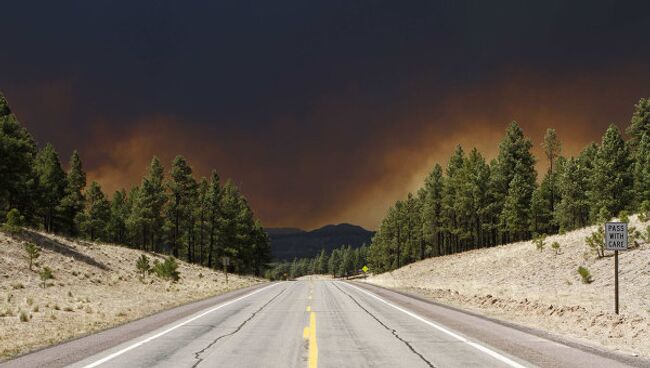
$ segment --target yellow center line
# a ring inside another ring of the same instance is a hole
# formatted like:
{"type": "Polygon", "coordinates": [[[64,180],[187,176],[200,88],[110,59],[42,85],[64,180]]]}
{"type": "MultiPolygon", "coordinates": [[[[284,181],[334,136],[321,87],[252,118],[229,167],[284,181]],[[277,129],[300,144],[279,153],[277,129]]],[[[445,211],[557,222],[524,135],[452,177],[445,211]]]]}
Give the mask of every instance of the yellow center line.
{"type": "Polygon", "coordinates": [[[304,328],[303,333],[303,338],[308,339],[309,343],[308,348],[308,368],[317,368],[318,364],[318,350],[316,336],[316,323],[315,312],[311,311],[310,314],[310,322],[309,326],[304,328]]]}
{"type": "Polygon", "coordinates": [[[309,306],[307,306],[306,309],[307,312],[311,312],[311,307],[309,306]]]}

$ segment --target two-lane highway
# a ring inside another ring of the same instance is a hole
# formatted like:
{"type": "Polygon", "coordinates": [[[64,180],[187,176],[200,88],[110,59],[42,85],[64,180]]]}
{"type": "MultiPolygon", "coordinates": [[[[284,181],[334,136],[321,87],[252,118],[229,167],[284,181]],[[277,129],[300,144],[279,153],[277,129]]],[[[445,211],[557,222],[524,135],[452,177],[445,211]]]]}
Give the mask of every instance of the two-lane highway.
{"type": "MultiPolygon", "coordinates": [[[[276,283],[237,295],[100,352],[91,354],[69,366],[78,368],[113,367],[315,367],[332,368],[355,367],[609,367],[650,366],[646,360],[607,353],[588,348],[549,340],[538,333],[517,328],[373,286],[339,281],[299,281],[276,283]]],[[[53,359],[58,349],[73,349],[78,340],[5,363],[1,367],[19,366],[27,361],[36,363],[41,353],[43,367],[55,367],[66,359],[53,359]]]]}

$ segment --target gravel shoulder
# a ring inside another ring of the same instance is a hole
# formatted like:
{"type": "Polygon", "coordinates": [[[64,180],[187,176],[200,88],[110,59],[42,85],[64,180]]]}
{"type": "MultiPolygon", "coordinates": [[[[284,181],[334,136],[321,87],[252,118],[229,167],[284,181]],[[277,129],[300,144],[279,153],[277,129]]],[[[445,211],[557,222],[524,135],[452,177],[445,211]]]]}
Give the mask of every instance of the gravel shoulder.
{"type": "MultiPolygon", "coordinates": [[[[119,246],[70,240],[62,237],[31,231],[20,239],[12,238],[0,233],[0,338],[0,361],[48,346],[126,323],[171,308],[265,282],[261,279],[245,276],[229,275],[227,285],[223,273],[199,266],[179,261],[180,282],[174,283],[150,276],[141,281],[135,267],[136,260],[144,252],[119,246]],[[30,271],[23,247],[25,239],[42,246],[42,252],[34,271],[30,271]],[[48,281],[44,288],[36,270],[47,267],[53,270],[54,279],[48,281]]],[[[146,253],[150,260],[163,259],[159,254],[146,253]]]]}
{"type": "MultiPolygon", "coordinates": [[[[548,246],[540,253],[531,242],[522,242],[424,260],[401,268],[395,271],[369,277],[365,282],[420,295],[431,300],[502,320],[542,330],[613,351],[650,357],[650,245],[644,244],[637,248],[620,254],[620,271],[619,275],[621,310],[619,315],[614,314],[614,274],[612,257],[597,259],[585,244],[583,239],[597,228],[590,227],[562,235],[547,237],[547,245],[557,240],[561,245],[561,251],[556,255],[548,246]],[[587,267],[593,276],[593,283],[583,284],[576,270],[579,266],[587,267]]],[[[640,229],[649,225],[633,217],[630,224],[640,229]]]]}

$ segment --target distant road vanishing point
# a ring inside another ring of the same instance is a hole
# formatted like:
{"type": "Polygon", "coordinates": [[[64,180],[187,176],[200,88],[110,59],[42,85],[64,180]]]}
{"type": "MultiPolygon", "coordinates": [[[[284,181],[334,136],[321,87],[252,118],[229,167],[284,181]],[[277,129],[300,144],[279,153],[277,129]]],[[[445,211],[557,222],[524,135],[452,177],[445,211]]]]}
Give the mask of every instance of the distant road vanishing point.
{"type": "Polygon", "coordinates": [[[648,360],[603,351],[546,335],[541,332],[504,323],[443,306],[409,295],[366,284],[340,281],[286,281],[247,288],[170,310],[102,332],[38,351],[4,363],[0,367],[65,367],[85,368],[102,367],[307,367],[311,368],[418,367],[650,367],[648,360]]]}

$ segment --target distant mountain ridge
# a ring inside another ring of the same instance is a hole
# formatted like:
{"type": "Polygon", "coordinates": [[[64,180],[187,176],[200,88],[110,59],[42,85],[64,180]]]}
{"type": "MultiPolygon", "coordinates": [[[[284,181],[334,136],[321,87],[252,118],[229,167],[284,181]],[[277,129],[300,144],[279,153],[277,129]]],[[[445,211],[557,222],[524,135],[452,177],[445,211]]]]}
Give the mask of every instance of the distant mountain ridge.
{"type": "Polygon", "coordinates": [[[272,256],[279,260],[290,260],[294,258],[312,257],[319,254],[322,248],[328,252],[343,245],[349,245],[354,248],[360,247],[364,244],[369,245],[374,233],[359,226],[345,223],[336,225],[327,225],[311,231],[307,231],[296,228],[269,228],[265,229],[271,240],[272,256]]]}

